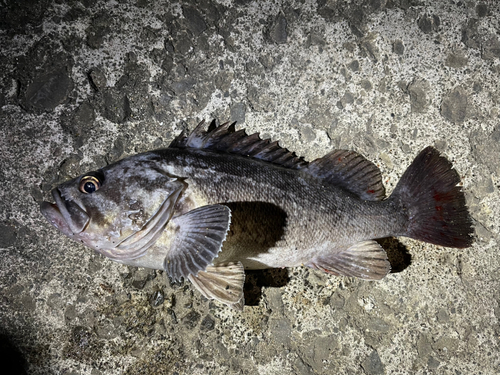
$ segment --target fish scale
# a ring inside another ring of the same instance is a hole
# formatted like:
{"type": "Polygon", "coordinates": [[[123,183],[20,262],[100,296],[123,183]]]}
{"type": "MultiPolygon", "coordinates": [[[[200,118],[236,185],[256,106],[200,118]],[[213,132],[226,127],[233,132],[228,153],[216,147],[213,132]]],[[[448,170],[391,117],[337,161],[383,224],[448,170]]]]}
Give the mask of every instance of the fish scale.
{"type": "MultiPolygon", "coordinates": [[[[287,234],[282,240],[282,246],[292,246],[297,249],[305,250],[322,244],[327,236],[332,244],[332,251],[340,250],[347,244],[366,239],[385,237],[400,230],[397,223],[388,227],[387,222],[378,220],[381,215],[393,216],[397,214],[386,202],[362,202],[351,194],[333,186],[313,184],[301,176],[297,177],[298,171],[272,165],[259,166],[254,160],[241,157],[228,158],[223,154],[194,153],[189,150],[166,150],[158,152],[162,161],[169,165],[172,174],[188,179],[194,190],[193,194],[205,196],[208,205],[226,202],[265,202],[273,204],[282,209],[287,215],[287,234]],[[304,232],[298,229],[304,227],[313,222],[313,232],[304,232]],[[184,174],[184,164],[190,164],[190,175],[184,174]],[[213,190],[209,188],[216,177],[217,183],[213,190]],[[210,172],[205,171],[208,165],[212,166],[210,172]],[[375,216],[377,220],[370,220],[375,216]],[[357,225],[362,222],[362,226],[357,225]]],[[[305,262],[305,258],[283,266],[295,266],[305,262]]]]}
{"type": "Polygon", "coordinates": [[[66,235],[121,263],[165,270],[172,279],[188,279],[204,296],[237,308],[244,307],[243,286],[246,269],[306,266],[335,275],[352,276],[372,280],[381,279],[390,272],[391,266],[384,249],[374,239],[393,236],[405,236],[440,245],[461,248],[471,246],[473,229],[458,175],[448,160],[432,147],[428,147],[419,154],[404,174],[390,197],[386,199],[379,168],[354,151],[336,150],[309,163],[271,140],[263,140],[256,134],[248,135],[242,130],[236,131],[233,122],[216,126],[213,121],[208,127],[202,122],[189,134],[182,132],[168,148],[131,156],[101,169],[73,179],[53,189],[52,194],[56,203],[43,202],[40,209],[50,223],[66,235]]]}

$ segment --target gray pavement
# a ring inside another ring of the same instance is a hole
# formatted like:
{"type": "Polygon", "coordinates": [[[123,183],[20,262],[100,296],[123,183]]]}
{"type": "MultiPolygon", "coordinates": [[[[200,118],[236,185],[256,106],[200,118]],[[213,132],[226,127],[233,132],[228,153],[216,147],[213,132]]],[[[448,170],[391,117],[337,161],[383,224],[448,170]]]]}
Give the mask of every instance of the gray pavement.
{"type": "Polygon", "coordinates": [[[500,262],[499,258],[500,194],[500,3],[493,1],[295,1],[287,2],[235,0],[178,2],[152,1],[4,1],[0,6],[0,348],[5,362],[17,367],[15,374],[454,374],[500,373],[500,262]],[[246,286],[247,304],[242,313],[206,300],[187,283],[171,285],[162,272],[123,266],[104,258],[62,236],[43,219],[38,206],[55,184],[137,152],[164,147],[184,128],[192,129],[201,119],[235,120],[250,133],[259,132],[312,161],[336,147],[358,151],[381,168],[387,190],[391,191],[412,159],[425,147],[432,144],[451,160],[460,174],[477,233],[473,247],[461,250],[439,247],[404,238],[396,246],[402,265],[382,281],[372,282],[332,276],[304,268],[249,273],[246,286]]]}

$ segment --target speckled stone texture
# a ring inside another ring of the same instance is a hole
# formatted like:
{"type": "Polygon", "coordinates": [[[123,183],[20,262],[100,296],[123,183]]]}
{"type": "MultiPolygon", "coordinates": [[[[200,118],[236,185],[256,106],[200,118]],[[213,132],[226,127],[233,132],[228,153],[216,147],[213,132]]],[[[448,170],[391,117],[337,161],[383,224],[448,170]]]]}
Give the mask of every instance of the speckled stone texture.
{"type": "Polygon", "coordinates": [[[500,3],[495,1],[363,0],[274,1],[220,0],[173,2],[145,0],[87,1],[6,1],[0,5],[0,344],[3,368],[14,367],[12,374],[370,374],[492,374],[500,372],[500,262],[499,258],[500,194],[500,3]],[[438,247],[402,238],[399,244],[406,258],[405,266],[378,283],[331,276],[304,268],[250,272],[246,284],[247,305],[241,313],[205,299],[188,284],[170,284],[162,272],[126,267],[110,261],[60,235],[40,214],[38,206],[55,184],[133,153],[164,147],[183,129],[209,119],[234,120],[251,132],[260,132],[310,160],[338,147],[358,151],[380,167],[389,192],[417,153],[433,144],[453,162],[460,174],[476,230],[475,246],[462,250],[438,247]]]}

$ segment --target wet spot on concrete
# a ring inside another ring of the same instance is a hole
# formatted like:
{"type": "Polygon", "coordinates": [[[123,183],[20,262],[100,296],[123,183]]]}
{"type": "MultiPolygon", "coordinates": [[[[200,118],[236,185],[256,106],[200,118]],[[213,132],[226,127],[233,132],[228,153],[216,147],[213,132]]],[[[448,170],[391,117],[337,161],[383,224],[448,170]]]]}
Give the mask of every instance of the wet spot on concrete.
{"type": "Polygon", "coordinates": [[[276,18],[272,20],[269,26],[267,33],[268,38],[275,43],[279,44],[283,44],[287,42],[288,33],[287,32],[287,21],[285,17],[281,14],[276,17],[276,18]]]}
{"type": "Polygon", "coordinates": [[[361,365],[365,371],[368,375],[380,375],[385,373],[385,367],[382,362],[377,351],[375,350],[371,352],[371,353],[362,363],[361,365]]]}
{"type": "Polygon", "coordinates": [[[489,9],[487,3],[481,2],[480,2],[476,4],[476,8],[475,8],[477,16],[481,18],[488,16],[490,12],[489,13],[489,9]]]}
{"type": "Polygon", "coordinates": [[[215,327],[215,320],[209,315],[208,315],[204,317],[201,323],[201,330],[213,330],[215,327]]]}
{"type": "Polygon", "coordinates": [[[103,70],[97,67],[91,69],[88,75],[91,86],[97,91],[102,91],[107,85],[107,80],[105,74],[103,70]]]}
{"type": "Polygon", "coordinates": [[[235,104],[231,106],[230,113],[231,120],[236,121],[241,125],[245,122],[246,107],[245,103],[239,102],[241,103],[235,103],[235,104]]]}
{"type": "Polygon", "coordinates": [[[194,329],[197,325],[201,317],[201,315],[196,311],[192,310],[186,315],[182,318],[182,323],[187,327],[191,329],[194,329]]]}
{"type": "Polygon", "coordinates": [[[17,235],[17,231],[16,231],[14,226],[12,226],[7,223],[0,223],[0,248],[4,248],[4,249],[8,248],[12,246],[16,243],[17,235]]]}
{"type": "Polygon", "coordinates": [[[410,98],[411,110],[415,113],[422,113],[426,111],[430,103],[428,98],[427,94],[430,90],[430,84],[426,81],[421,79],[417,79],[410,83],[407,88],[410,98]]]}
{"type": "Polygon", "coordinates": [[[456,87],[445,95],[441,104],[441,115],[450,121],[455,123],[459,123],[464,121],[467,114],[468,96],[464,89],[460,87],[456,87]]]}
{"type": "Polygon", "coordinates": [[[195,8],[190,6],[183,6],[183,14],[186,19],[188,23],[187,25],[193,34],[198,35],[205,31],[207,27],[205,22],[202,16],[199,11],[195,8]]]}
{"type": "Polygon", "coordinates": [[[468,63],[468,59],[464,54],[463,52],[459,51],[451,51],[447,56],[445,61],[445,65],[453,68],[458,69],[465,67],[468,63]]]}
{"type": "Polygon", "coordinates": [[[352,71],[354,72],[359,71],[359,61],[357,60],[353,60],[352,62],[348,64],[348,68],[352,71]]]}
{"type": "Polygon", "coordinates": [[[57,69],[37,75],[29,85],[26,90],[24,99],[24,103],[27,109],[37,111],[53,111],[57,105],[64,103],[67,99],[69,94],[73,88],[73,82],[68,73],[65,67],[58,67],[57,69]]]}
{"type": "Polygon", "coordinates": [[[103,112],[103,116],[110,121],[118,124],[123,123],[130,118],[131,113],[130,102],[128,96],[116,90],[110,88],[105,90],[102,96],[103,112]]]}
{"type": "Polygon", "coordinates": [[[491,60],[500,58],[500,42],[497,36],[495,35],[491,35],[487,37],[482,46],[482,58],[486,59],[487,60],[491,60]]]}
{"type": "Polygon", "coordinates": [[[435,32],[439,30],[440,22],[440,18],[436,15],[423,14],[418,20],[417,23],[420,30],[426,34],[431,34],[429,33],[435,32]]]}
{"type": "Polygon", "coordinates": [[[393,52],[399,55],[403,55],[404,53],[404,43],[400,40],[395,40],[393,44],[393,52]]]}

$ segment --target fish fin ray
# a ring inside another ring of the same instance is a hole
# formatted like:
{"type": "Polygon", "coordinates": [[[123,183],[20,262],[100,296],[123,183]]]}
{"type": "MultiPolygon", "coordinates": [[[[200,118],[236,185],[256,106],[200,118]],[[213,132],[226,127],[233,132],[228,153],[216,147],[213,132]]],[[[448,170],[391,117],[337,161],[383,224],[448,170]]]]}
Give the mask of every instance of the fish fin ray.
{"type": "Polygon", "coordinates": [[[408,221],[401,233],[397,234],[442,246],[464,248],[472,245],[474,232],[472,220],[468,211],[464,194],[460,186],[460,177],[457,171],[453,169],[452,164],[435,149],[429,146],[420,153],[404,173],[389,199],[401,208],[408,215],[408,221]]]}
{"type": "Polygon", "coordinates": [[[190,148],[211,150],[248,157],[282,166],[291,169],[303,170],[305,174],[321,180],[326,183],[338,186],[356,195],[365,200],[382,200],[385,196],[385,189],[383,185],[380,170],[372,163],[356,152],[344,150],[335,150],[320,158],[309,163],[289,150],[280,146],[277,141],[272,142],[268,139],[261,139],[258,133],[247,135],[244,129],[235,131],[235,122],[227,122],[218,126],[212,121],[206,131],[206,125],[203,120],[188,136],[184,131],[173,141],[169,147],[176,148],[190,148]]]}
{"type": "Polygon", "coordinates": [[[314,259],[308,264],[309,267],[317,269],[339,276],[348,276],[371,280],[379,280],[386,276],[390,271],[391,267],[385,251],[376,241],[371,240],[357,243],[346,250],[326,256],[321,256],[314,259]]]}
{"type": "Polygon", "coordinates": [[[204,270],[216,258],[222,247],[222,244],[226,237],[230,224],[231,213],[229,207],[222,205],[208,205],[190,211],[182,215],[173,218],[172,221],[177,227],[176,235],[173,239],[163,265],[166,272],[175,280],[186,279],[190,274],[195,275],[199,272],[204,270]]]}
{"type": "Polygon", "coordinates": [[[385,196],[385,190],[379,168],[357,152],[345,150],[335,150],[320,158],[313,161],[303,170],[307,173],[327,183],[338,186],[356,195],[362,199],[373,201],[382,200],[385,196]]]}
{"type": "Polygon", "coordinates": [[[182,133],[171,143],[169,147],[176,148],[187,148],[204,149],[250,157],[275,164],[292,169],[300,169],[304,168],[309,164],[302,157],[298,157],[295,153],[278,145],[278,142],[272,142],[268,139],[261,139],[257,133],[248,136],[243,129],[235,132],[235,122],[231,123],[227,122],[219,126],[215,126],[215,121],[211,122],[209,128],[204,131],[205,123],[203,120],[189,135],[182,133]]]}
{"type": "Polygon", "coordinates": [[[212,266],[208,266],[204,271],[200,271],[197,275],[190,274],[188,278],[199,291],[208,299],[215,299],[221,302],[237,309],[242,309],[244,304],[244,297],[243,288],[245,280],[245,274],[243,266],[240,262],[232,263],[220,264],[212,266]]]}
{"type": "Polygon", "coordinates": [[[168,147],[171,148],[177,148],[182,147],[182,145],[185,141],[187,138],[188,134],[186,130],[184,128],[179,135],[172,141],[168,147]]]}

